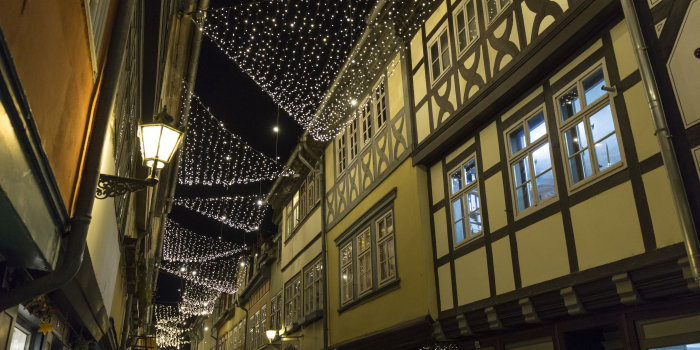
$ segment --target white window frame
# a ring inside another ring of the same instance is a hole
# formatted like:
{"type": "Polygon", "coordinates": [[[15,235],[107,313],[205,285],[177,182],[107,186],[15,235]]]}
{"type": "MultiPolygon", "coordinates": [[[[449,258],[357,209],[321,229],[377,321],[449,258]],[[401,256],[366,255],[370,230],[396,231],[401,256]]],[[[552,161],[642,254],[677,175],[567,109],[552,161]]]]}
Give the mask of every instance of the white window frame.
{"type": "Polygon", "coordinates": [[[449,208],[451,221],[450,222],[452,233],[453,247],[457,247],[465,244],[483,235],[484,231],[483,225],[484,225],[483,209],[479,184],[480,179],[478,173],[478,163],[475,154],[472,154],[447,173],[447,182],[449,197],[449,208]],[[471,235],[471,226],[469,223],[468,194],[476,189],[479,207],[478,209],[481,221],[480,223],[481,229],[476,234],[471,235]],[[457,199],[462,201],[462,220],[464,227],[464,239],[458,243],[457,239],[455,225],[454,203],[457,199]],[[467,185],[464,167],[473,161],[476,172],[476,179],[467,185]],[[452,193],[452,188],[451,175],[458,171],[460,172],[461,186],[456,192],[452,193]]]}
{"type": "Polygon", "coordinates": [[[271,329],[279,330],[283,326],[282,321],[282,311],[281,313],[282,305],[282,292],[280,291],[279,293],[271,298],[270,307],[270,325],[271,329]]]}
{"type": "Polygon", "coordinates": [[[372,245],[372,236],[370,227],[367,227],[354,237],[355,242],[357,249],[357,271],[358,297],[360,297],[372,290],[373,280],[372,245]],[[362,237],[365,234],[368,242],[363,242],[362,237]],[[363,248],[363,243],[366,245],[363,248]],[[363,271],[363,266],[364,268],[364,274],[363,271]]]}
{"type": "Polygon", "coordinates": [[[303,288],[304,292],[304,315],[309,315],[314,312],[321,310],[323,303],[323,292],[322,288],[323,284],[323,264],[320,256],[317,258],[304,268],[303,274],[304,286],[303,288]]]}
{"type": "Polygon", "coordinates": [[[340,283],[341,305],[345,305],[355,299],[354,294],[354,266],[354,256],[353,241],[351,241],[342,246],[339,250],[340,283]],[[342,257],[344,249],[349,249],[350,258],[344,262],[342,257]]]}
{"type": "Polygon", "coordinates": [[[429,73],[431,85],[431,87],[433,86],[445,76],[452,66],[453,60],[451,53],[451,34],[450,36],[447,20],[441,27],[440,27],[429,41],[427,46],[428,56],[429,73]],[[441,70],[437,77],[434,77],[433,70],[433,66],[434,60],[432,56],[432,49],[433,44],[438,44],[438,56],[439,66],[441,70]],[[447,38],[447,49],[443,48],[439,39],[444,33],[447,38]],[[446,50],[448,53],[448,57],[450,58],[450,62],[445,66],[442,60],[443,54],[446,50]]]}
{"type": "Polygon", "coordinates": [[[296,323],[298,324],[301,318],[302,306],[302,288],[301,274],[298,274],[285,283],[284,291],[285,297],[285,318],[284,322],[285,326],[291,326],[296,323]],[[295,289],[295,283],[299,287],[295,289]]]}
{"type": "Polygon", "coordinates": [[[355,115],[349,122],[346,129],[347,135],[348,152],[347,153],[347,163],[349,167],[357,157],[360,151],[359,134],[358,126],[359,122],[355,115]]]}
{"type": "Polygon", "coordinates": [[[336,167],[337,177],[340,177],[344,172],[348,165],[347,158],[347,139],[346,141],[347,134],[344,130],[337,138],[336,136],[335,145],[336,167]]]}
{"type": "Polygon", "coordinates": [[[497,21],[505,11],[507,9],[513,4],[513,0],[508,0],[508,2],[505,6],[501,5],[500,0],[494,0],[498,8],[497,14],[493,18],[489,18],[488,11],[488,0],[483,0],[482,2],[484,13],[486,27],[489,27],[493,23],[497,21]]]}
{"type": "Polygon", "coordinates": [[[396,244],[394,232],[395,232],[395,221],[392,209],[384,213],[379,219],[375,220],[375,239],[376,245],[375,249],[376,253],[376,264],[378,287],[380,287],[395,280],[397,275],[396,266],[396,244]],[[391,252],[391,256],[388,256],[386,260],[382,261],[380,256],[381,246],[384,245],[387,252],[391,252]],[[391,271],[391,274],[383,278],[382,277],[382,264],[387,263],[387,271],[391,271]],[[380,228],[379,230],[380,223],[384,223],[387,232],[383,237],[379,237],[380,228]],[[391,218],[391,225],[386,225],[389,217],[391,218]]]}
{"type": "Polygon", "coordinates": [[[476,0],[463,0],[459,5],[455,7],[453,14],[454,33],[457,56],[459,58],[476,42],[480,35],[479,24],[479,18],[477,8],[476,0]],[[464,16],[465,22],[465,26],[464,30],[467,39],[467,43],[464,47],[460,47],[459,34],[460,30],[458,26],[458,18],[460,14],[464,16]],[[469,22],[467,6],[470,2],[473,6],[474,10],[474,18],[473,20],[476,26],[476,33],[474,37],[470,39],[469,22]]]}
{"type": "Polygon", "coordinates": [[[373,125],[374,121],[373,120],[373,103],[371,97],[367,96],[360,105],[357,112],[360,119],[360,132],[362,136],[361,139],[361,150],[371,143],[375,131],[373,125]]]}
{"type": "Polygon", "coordinates": [[[383,74],[373,86],[372,93],[372,109],[375,116],[376,133],[376,134],[386,126],[390,120],[388,107],[387,82],[386,78],[383,74]]]}
{"type": "Polygon", "coordinates": [[[569,193],[573,193],[589,185],[609,176],[626,167],[626,157],[620,133],[619,123],[613,98],[615,94],[607,91],[595,101],[589,103],[585,99],[585,92],[582,85],[583,80],[590,76],[599,69],[603,71],[606,87],[610,87],[610,81],[605,60],[601,59],[575,78],[552,97],[554,106],[561,146],[560,150],[565,169],[567,186],[569,193]],[[596,156],[590,126],[590,117],[609,105],[615,129],[615,135],[620,155],[620,161],[608,167],[602,171],[598,169],[596,156]],[[574,184],[571,178],[571,170],[566,147],[565,132],[583,120],[587,139],[587,146],[592,174],[574,184]],[[578,89],[581,110],[563,122],[558,100],[562,95],[571,90],[574,86],[578,89]]]}
{"type": "Polygon", "coordinates": [[[111,2],[111,0],[84,0],[85,7],[89,41],[91,62],[93,70],[93,79],[96,79],[98,72],[98,63],[97,61],[102,44],[102,40],[105,32],[108,13],[111,2]]]}
{"type": "Polygon", "coordinates": [[[399,279],[396,258],[395,219],[393,207],[389,207],[381,211],[378,215],[374,215],[367,223],[362,225],[357,231],[347,238],[343,239],[344,243],[339,247],[339,263],[340,303],[341,307],[361,299],[366,296],[399,279]],[[391,274],[381,279],[381,259],[379,255],[381,245],[385,246],[387,252],[391,252],[391,256],[386,259],[387,267],[392,266],[391,274]],[[392,224],[390,232],[380,238],[378,234],[380,221],[385,223],[390,216],[392,224]],[[370,263],[365,276],[360,276],[360,266],[363,258],[370,263]],[[369,232],[369,241],[366,249],[361,249],[360,237],[369,232]],[[359,281],[363,277],[369,281],[369,285],[362,288],[359,281]],[[349,249],[349,257],[348,261],[343,261],[343,253],[344,249],[349,249]]]}
{"type": "Polygon", "coordinates": [[[513,209],[516,218],[524,216],[542,207],[542,204],[557,200],[558,196],[556,172],[554,168],[554,155],[550,137],[550,129],[545,106],[541,105],[514,124],[504,132],[505,145],[508,162],[508,169],[510,180],[510,187],[513,209]],[[534,150],[539,149],[543,144],[548,144],[550,159],[550,168],[540,174],[544,173],[551,170],[554,183],[554,189],[555,193],[551,196],[542,200],[539,199],[532,155],[534,150]],[[513,166],[517,163],[521,161],[524,157],[528,157],[528,169],[531,179],[526,182],[532,183],[532,205],[520,211],[517,204],[517,194],[513,166]],[[546,134],[533,141],[528,139],[529,131],[529,121],[540,113],[543,113],[546,134]],[[525,139],[526,145],[515,154],[511,154],[510,139],[510,134],[522,127],[525,134],[525,139]]]}

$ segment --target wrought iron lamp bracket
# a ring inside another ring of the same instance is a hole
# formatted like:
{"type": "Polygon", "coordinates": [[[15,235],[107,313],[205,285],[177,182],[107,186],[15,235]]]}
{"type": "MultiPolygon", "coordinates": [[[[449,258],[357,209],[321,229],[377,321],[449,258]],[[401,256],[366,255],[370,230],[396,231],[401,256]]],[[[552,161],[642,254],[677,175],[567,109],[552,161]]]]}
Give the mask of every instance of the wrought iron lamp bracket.
{"type": "Polygon", "coordinates": [[[144,180],[114,176],[115,175],[100,174],[95,196],[99,199],[104,199],[110,197],[115,197],[123,195],[129,192],[135,192],[153,186],[159,182],[155,177],[149,177],[144,180]]]}

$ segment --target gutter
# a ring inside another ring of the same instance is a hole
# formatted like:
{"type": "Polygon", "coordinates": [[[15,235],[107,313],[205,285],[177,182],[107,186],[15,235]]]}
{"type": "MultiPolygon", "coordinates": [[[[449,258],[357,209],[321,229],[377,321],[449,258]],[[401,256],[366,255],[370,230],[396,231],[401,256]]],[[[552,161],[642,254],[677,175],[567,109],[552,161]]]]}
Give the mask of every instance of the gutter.
{"type": "Polygon", "coordinates": [[[238,300],[237,298],[234,304],[234,307],[237,307],[241,309],[245,312],[245,317],[244,336],[243,345],[244,349],[247,348],[247,337],[248,331],[247,333],[248,325],[248,309],[240,305],[238,300]]]}
{"type": "Polygon", "coordinates": [[[644,41],[638,17],[632,0],[620,0],[632,41],[635,47],[635,55],[639,68],[641,79],[645,87],[648,101],[654,123],[664,165],[671,187],[671,192],[678,217],[686,251],[691,274],[695,283],[700,283],[700,247],[696,230],[695,230],[691,211],[683,183],[677,159],[675,153],[662,104],[660,100],[659,93],[648,53],[648,48],[644,41]]]}
{"type": "Polygon", "coordinates": [[[91,220],[91,215],[95,198],[95,193],[100,172],[101,157],[111,110],[116,99],[116,92],[125,54],[125,48],[135,8],[136,0],[121,0],[118,5],[115,21],[106,59],[105,67],[100,80],[98,98],[92,123],[93,127],[90,134],[84,163],[75,203],[75,213],[70,222],[69,231],[66,236],[56,267],[52,272],[0,295],[0,311],[53,291],[63,286],[75,277],[79,270],[81,265],[86,244],[86,239],[91,220]]]}
{"type": "MultiPolygon", "coordinates": [[[[323,270],[323,290],[324,302],[322,311],[323,313],[323,349],[327,350],[329,343],[329,326],[328,309],[329,303],[327,293],[327,268],[328,264],[326,262],[327,258],[326,221],[326,209],[325,200],[322,198],[321,209],[321,236],[322,252],[321,252],[324,269],[323,270]]],[[[325,198],[326,189],[325,176],[320,176],[320,182],[321,192],[325,198]]],[[[325,169],[325,157],[322,154],[318,165],[325,169]]]]}

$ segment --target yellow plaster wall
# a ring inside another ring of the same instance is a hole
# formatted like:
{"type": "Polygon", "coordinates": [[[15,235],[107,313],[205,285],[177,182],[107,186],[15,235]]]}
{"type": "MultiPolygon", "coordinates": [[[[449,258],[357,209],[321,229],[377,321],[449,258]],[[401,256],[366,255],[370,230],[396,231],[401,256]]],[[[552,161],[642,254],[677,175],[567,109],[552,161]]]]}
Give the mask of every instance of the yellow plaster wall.
{"type": "Polygon", "coordinates": [[[282,266],[287,266],[291,260],[309,244],[314,238],[320,234],[322,228],[321,207],[319,204],[305,220],[302,225],[297,227],[296,231],[292,238],[283,243],[281,260],[282,266]]]}
{"type": "Polygon", "coordinates": [[[472,145],[473,145],[475,141],[474,137],[471,138],[466,141],[468,142],[466,142],[450,153],[446,156],[445,161],[446,163],[450,163],[451,161],[455,159],[463,152],[472,145]]]}
{"type": "Polygon", "coordinates": [[[450,309],[454,307],[453,299],[452,286],[452,279],[451,275],[450,264],[446,263],[438,268],[438,277],[440,293],[440,310],[442,311],[450,309]]]}
{"type": "Polygon", "coordinates": [[[480,132],[480,138],[482,158],[482,169],[485,171],[500,162],[500,155],[496,122],[494,121],[480,132]]]}
{"type": "Polygon", "coordinates": [[[650,172],[642,175],[647,199],[651,216],[657,248],[663,247],[683,241],[678,217],[673,200],[669,181],[664,167],[660,167],[650,172]]]}
{"type": "Polygon", "coordinates": [[[392,120],[404,107],[404,101],[402,69],[400,52],[395,57],[390,64],[387,70],[388,84],[389,115],[392,120]]]}
{"type": "Polygon", "coordinates": [[[120,261],[117,273],[114,291],[114,296],[111,303],[109,317],[113,318],[115,331],[118,340],[121,344],[121,339],[127,298],[125,284],[124,269],[120,261]]]}
{"type": "Polygon", "coordinates": [[[436,26],[440,22],[447,12],[447,6],[446,1],[443,0],[439,7],[434,11],[425,23],[425,27],[426,33],[430,33],[436,26]]]}
{"type": "Polygon", "coordinates": [[[428,203],[427,192],[427,170],[422,167],[413,167],[409,158],[399,166],[336,225],[328,233],[327,269],[330,331],[330,343],[335,344],[426,315],[430,313],[434,319],[437,315],[437,295],[433,282],[426,285],[426,281],[435,281],[432,252],[429,248],[432,244],[427,206],[417,206],[416,203],[428,203]],[[336,310],[339,306],[339,289],[338,248],[333,241],[379,200],[396,187],[397,196],[394,202],[397,270],[400,281],[399,287],[386,292],[339,314],[336,310]],[[406,305],[419,305],[422,307],[406,307],[406,305]]]}
{"type": "Polygon", "coordinates": [[[580,269],[583,270],[620,260],[644,252],[644,248],[632,188],[630,181],[617,186],[572,207],[571,216],[578,259],[580,269]]]}
{"type": "Polygon", "coordinates": [[[655,128],[647,101],[643,85],[640,81],[628,90],[623,94],[631,126],[632,132],[639,161],[646,159],[660,151],[660,147],[655,134],[655,128]]]}
{"type": "Polygon", "coordinates": [[[529,286],[565,275],[570,272],[562,218],[561,214],[557,213],[543,220],[537,222],[521,230],[516,232],[516,236],[519,264],[521,274],[522,286],[529,286]]]}
{"type": "Polygon", "coordinates": [[[449,252],[449,247],[448,243],[449,235],[447,229],[447,224],[448,220],[445,208],[443,207],[436,211],[433,215],[434,231],[435,235],[436,253],[437,259],[443,256],[449,252]]]}
{"type": "Polygon", "coordinates": [[[431,186],[432,196],[432,203],[435,204],[440,201],[444,199],[444,184],[442,163],[437,161],[430,169],[431,186]]]}
{"type": "Polygon", "coordinates": [[[487,198],[488,216],[490,232],[493,232],[507,225],[506,207],[503,183],[502,172],[497,172],[497,173],[485,180],[485,194],[480,194],[481,198],[487,198]]]}
{"type": "Polygon", "coordinates": [[[522,99],[507,111],[501,115],[501,121],[505,122],[507,120],[514,114],[524,107],[527,104],[532,101],[536,97],[543,93],[543,87],[540,85],[533,91],[524,98],[522,99]]]}
{"type": "Polygon", "coordinates": [[[636,58],[635,58],[633,45],[627,29],[627,25],[625,20],[622,21],[612,28],[610,32],[617,65],[620,76],[620,79],[624,79],[638,69],[636,58]]]}
{"type": "MultiPolygon", "coordinates": [[[[326,189],[332,188],[335,183],[334,162],[335,162],[334,153],[334,145],[335,145],[334,141],[330,141],[326,147],[325,152],[324,160],[325,166],[325,172],[324,170],[325,178],[325,185],[326,189]]],[[[325,200],[325,197],[321,200],[325,200]]]]}
{"type": "Polygon", "coordinates": [[[429,109],[428,110],[429,103],[426,103],[415,113],[416,117],[416,124],[417,142],[419,143],[423,141],[430,133],[429,109]]]}
{"type": "Polygon", "coordinates": [[[425,65],[420,65],[416,72],[413,76],[413,84],[414,104],[418,105],[425,97],[427,94],[427,87],[425,73],[425,65]]]}
{"type": "Polygon", "coordinates": [[[419,30],[414,36],[410,44],[410,49],[412,65],[411,67],[414,68],[419,64],[423,57],[423,49],[422,32],[419,30]]]}
{"type": "Polygon", "coordinates": [[[510,241],[508,237],[505,237],[492,243],[492,251],[494,267],[495,281],[496,294],[502,294],[511,291],[515,289],[512,259],[510,247],[510,241]]]}
{"type": "Polygon", "coordinates": [[[575,58],[563,68],[556,72],[549,80],[551,86],[574,68],[579,65],[587,58],[596,51],[602,47],[602,41],[603,40],[599,39],[587,48],[585,51],[575,58]]]}
{"type": "Polygon", "coordinates": [[[285,260],[289,260],[295,256],[297,256],[295,260],[291,264],[287,265],[284,271],[282,271],[281,278],[282,289],[284,288],[284,284],[299,273],[303,271],[303,268],[316,258],[320,256],[322,247],[321,239],[318,239],[306,249],[303,253],[299,254],[302,249],[295,250],[292,254],[296,253],[296,255],[292,255],[285,258],[285,260]]]}
{"type": "Polygon", "coordinates": [[[478,249],[454,260],[458,307],[459,306],[490,297],[490,288],[487,265],[486,252],[484,246],[478,249]]]}

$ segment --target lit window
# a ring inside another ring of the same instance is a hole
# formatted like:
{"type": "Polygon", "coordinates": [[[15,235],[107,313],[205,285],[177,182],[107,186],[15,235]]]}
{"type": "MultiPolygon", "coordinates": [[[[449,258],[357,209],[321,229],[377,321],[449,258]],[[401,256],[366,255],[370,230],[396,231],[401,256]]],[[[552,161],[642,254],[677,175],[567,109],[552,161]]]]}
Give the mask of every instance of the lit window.
{"type": "Polygon", "coordinates": [[[337,172],[338,174],[342,173],[346,167],[346,133],[341,133],[336,140],[336,150],[337,172]]]}
{"type": "Polygon", "coordinates": [[[271,298],[270,309],[270,328],[276,330],[282,327],[281,317],[282,295],[281,293],[271,298]]]}
{"type": "Polygon", "coordinates": [[[510,171],[515,200],[516,212],[519,213],[555,195],[556,193],[548,134],[543,108],[525,118],[506,133],[510,171]]]}
{"type": "Polygon", "coordinates": [[[383,77],[374,89],[374,102],[375,110],[377,121],[377,128],[379,129],[386,123],[387,119],[387,113],[386,94],[385,81],[383,77]]]}
{"type": "Polygon", "coordinates": [[[347,303],[353,299],[353,262],[352,243],[353,242],[349,243],[340,250],[340,263],[341,275],[340,280],[341,286],[341,304],[347,303]]]}
{"type": "Polygon", "coordinates": [[[430,58],[431,78],[432,83],[436,82],[451,65],[450,46],[447,26],[445,25],[438,33],[435,38],[431,40],[428,46],[430,58]]]}
{"type": "Polygon", "coordinates": [[[350,242],[346,243],[339,249],[341,297],[341,306],[367,295],[388,283],[397,280],[396,266],[393,209],[383,212],[371,219],[355,234],[348,238],[350,242]],[[353,271],[357,271],[357,275],[353,275],[353,271]]]}
{"type": "Polygon", "coordinates": [[[372,137],[372,116],[370,100],[368,98],[361,107],[360,112],[361,117],[362,139],[362,143],[363,147],[368,144],[372,137]]]}
{"type": "Polygon", "coordinates": [[[487,16],[489,23],[495,19],[513,0],[485,0],[487,16]]]}
{"type": "Polygon", "coordinates": [[[358,137],[357,128],[358,122],[357,118],[353,118],[349,123],[347,129],[349,144],[349,158],[348,162],[352,162],[357,155],[359,146],[358,143],[358,137]]]}
{"type": "Polygon", "coordinates": [[[449,173],[451,207],[452,217],[453,237],[455,244],[459,244],[479,235],[482,231],[482,224],[480,203],[477,178],[477,169],[475,160],[473,157],[449,173]]]}
{"type": "Polygon", "coordinates": [[[285,326],[291,326],[299,322],[301,315],[301,292],[302,294],[301,285],[301,276],[297,275],[285,284],[285,326]]]}
{"type": "Polygon", "coordinates": [[[304,313],[308,315],[314,312],[322,309],[323,297],[322,285],[323,265],[321,259],[319,258],[310,264],[304,271],[304,313]]]}
{"type": "Polygon", "coordinates": [[[478,25],[474,0],[464,0],[466,1],[458,6],[454,16],[454,21],[456,28],[455,32],[456,36],[457,50],[458,54],[463,53],[468,46],[475,41],[478,36],[478,25]]]}
{"type": "Polygon", "coordinates": [[[599,63],[597,67],[585,74],[570,85],[560,94],[555,99],[562,138],[566,156],[565,162],[568,174],[568,180],[572,186],[596,175],[615,165],[623,163],[615,117],[610,94],[603,88],[607,85],[603,65],[599,63]]]}

